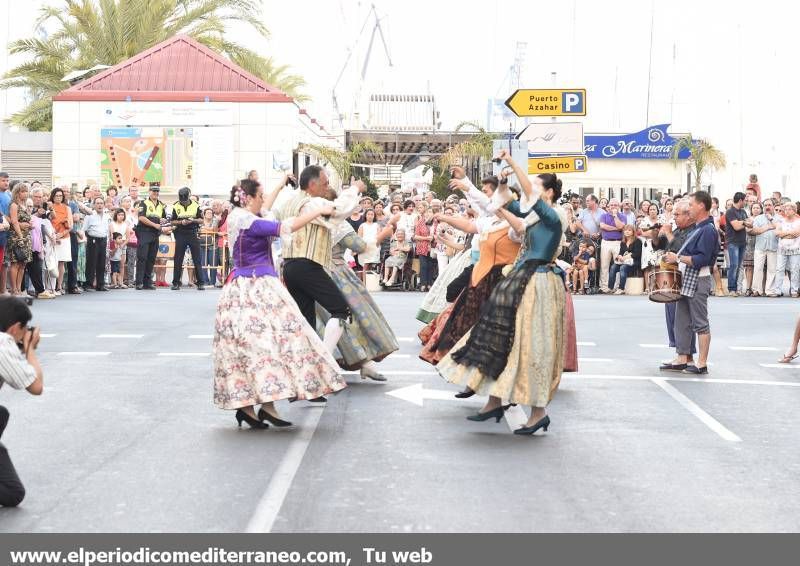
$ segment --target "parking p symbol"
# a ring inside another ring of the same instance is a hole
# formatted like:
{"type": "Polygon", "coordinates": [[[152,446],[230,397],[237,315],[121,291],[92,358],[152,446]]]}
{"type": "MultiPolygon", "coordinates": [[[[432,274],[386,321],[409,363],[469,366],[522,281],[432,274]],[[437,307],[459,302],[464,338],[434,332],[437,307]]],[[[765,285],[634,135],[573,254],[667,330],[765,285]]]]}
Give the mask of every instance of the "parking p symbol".
{"type": "Polygon", "coordinates": [[[585,170],[585,162],[583,158],[576,158],[574,161],[574,167],[576,171],[581,171],[585,170]]]}
{"type": "Polygon", "coordinates": [[[584,107],[583,92],[562,92],[562,107],[564,114],[584,114],[584,107]]]}

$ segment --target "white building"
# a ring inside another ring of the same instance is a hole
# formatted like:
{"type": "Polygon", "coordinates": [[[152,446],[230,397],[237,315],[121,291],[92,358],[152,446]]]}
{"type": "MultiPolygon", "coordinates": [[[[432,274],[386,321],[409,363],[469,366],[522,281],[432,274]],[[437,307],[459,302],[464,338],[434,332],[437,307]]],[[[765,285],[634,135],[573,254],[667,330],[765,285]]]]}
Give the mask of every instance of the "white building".
{"type": "Polygon", "coordinates": [[[290,97],[187,36],[176,36],[71,87],[54,97],[52,144],[52,174],[54,184],[89,184],[93,182],[120,187],[158,183],[164,193],[173,193],[182,186],[190,186],[197,195],[227,195],[234,181],[245,177],[248,171],[256,169],[264,186],[271,188],[285,169],[298,171],[316,159],[297,151],[301,144],[333,145],[336,141],[290,97]]]}

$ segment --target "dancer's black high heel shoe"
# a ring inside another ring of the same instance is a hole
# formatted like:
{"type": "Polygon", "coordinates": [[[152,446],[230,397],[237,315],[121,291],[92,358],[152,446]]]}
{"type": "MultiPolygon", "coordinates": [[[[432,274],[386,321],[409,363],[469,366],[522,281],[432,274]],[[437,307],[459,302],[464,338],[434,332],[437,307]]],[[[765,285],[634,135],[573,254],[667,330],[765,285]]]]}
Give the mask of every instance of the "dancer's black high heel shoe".
{"type": "Polygon", "coordinates": [[[292,426],[292,423],[273,416],[261,407],[258,412],[258,418],[262,421],[267,420],[272,424],[277,427],[287,427],[292,426]]]}
{"type": "Polygon", "coordinates": [[[529,427],[522,427],[518,429],[514,430],[514,434],[519,435],[532,435],[541,428],[545,431],[547,431],[550,424],[550,420],[549,415],[545,415],[544,417],[529,427]]]}
{"type": "Polygon", "coordinates": [[[454,395],[455,398],[464,399],[472,397],[475,393],[476,392],[467,387],[462,391],[454,395]]]}
{"type": "Polygon", "coordinates": [[[504,405],[497,408],[487,412],[483,413],[479,413],[466,417],[469,421],[482,422],[494,418],[496,419],[496,423],[500,422],[504,415],[504,412],[508,409],[510,405],[504,405]]]}
{"type": "Polygon", "coordinates": [[[265,429],[269,427],[269,425],[251,417],[247,413],[240,409],[238,409],[235,416],[239,427],[241,427],[243,421],[247,423],[251,428],[258,429],[265,429]]]}

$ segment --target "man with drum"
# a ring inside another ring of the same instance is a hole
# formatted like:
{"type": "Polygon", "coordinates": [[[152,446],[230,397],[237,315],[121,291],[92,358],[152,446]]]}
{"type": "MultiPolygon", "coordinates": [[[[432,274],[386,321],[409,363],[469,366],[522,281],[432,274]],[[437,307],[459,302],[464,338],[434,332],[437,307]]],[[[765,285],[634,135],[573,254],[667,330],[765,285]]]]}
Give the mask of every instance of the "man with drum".
{"type": "MultiPolygon", "coordinates": [[[[694,224],[691,219],[688,198],[676,202],[673,211],[673,218],[677,227],[674,231],[670,223],[665,224],[660,230],[657,237],[653,237],[653,249],[677,253],[684,244],[694,229],[694,224]]],[[[676,306],[677,302],[667,302],[664,306],[669,345],[672,349],[676,347],[674,328],[676,306]]],[[[660,366],[660,370],[681,371],[686,369],[688,365],[694,365],[693,355],[696,351],[694,334],[692,334],[690,353],[686,362],[682,363],[675,359],[660,366]]],[[[662,261],[661,269],[675,269],[673,265],[666,264],[662,261]]]]}
{"type": "Polygon", "coordinates": [[[712,286],[712,277],[711,270],[715,263],[720,250],[719,235],[710,212],[712,202],[709,193],[704,191],[698,191],[692,194],[689,202],[691,219],[695,224],[695,228],[678,252],[668,252],[663,256],[666,263],[678,265],[682,273],[681,297],[677,304],[674,327],[678,357],[677,363],[688,365],[682,371],[687,374],[704,375],[708,373],[707,364],[711,338],[707,304],[712,286]],[[699,345],[698,362],[694,365],[689,365],[688,361],[691,350],[692,334],[697,334],[699,345]]]}

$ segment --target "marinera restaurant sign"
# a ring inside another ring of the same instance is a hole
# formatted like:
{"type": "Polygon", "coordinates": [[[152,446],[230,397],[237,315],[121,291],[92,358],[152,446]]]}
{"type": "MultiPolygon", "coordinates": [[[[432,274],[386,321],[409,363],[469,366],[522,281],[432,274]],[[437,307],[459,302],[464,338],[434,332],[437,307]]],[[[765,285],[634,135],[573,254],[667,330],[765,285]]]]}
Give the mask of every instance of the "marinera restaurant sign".
{"type": "MultiPolygon", "coordinates": [[[[670,159],[673,146],[678,141],[666,132],[670,124],[663,124],[649,127],[639,132],[628,134],[594,135],[586,135],[584,140],[585,148],[584,154],[590,158],[650,159],[670,159]]],[[[690,151],[683,149],[679,155],[679,159],[687,159],[690,151]]]]}

